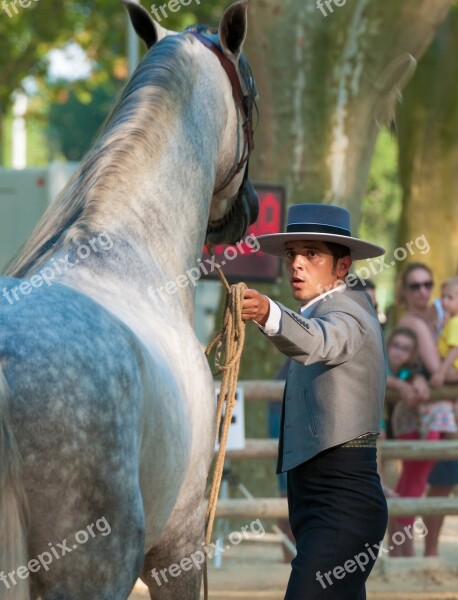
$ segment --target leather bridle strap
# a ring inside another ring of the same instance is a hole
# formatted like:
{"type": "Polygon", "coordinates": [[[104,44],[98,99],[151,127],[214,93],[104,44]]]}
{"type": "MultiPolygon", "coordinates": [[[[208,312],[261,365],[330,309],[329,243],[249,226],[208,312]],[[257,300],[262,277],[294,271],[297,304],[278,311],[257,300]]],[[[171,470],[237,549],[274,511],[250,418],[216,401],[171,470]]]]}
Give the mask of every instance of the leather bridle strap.
{"type": "Polygon", "coordinates": [[[244,146],[241,158],[233,167],[223,182],[214,192],[216,194],[229,185],[230,183],[248,161],[250,155],[254,148],[254,140],[251,115],[251,108],[247,101],[247,97],[244,96],[237,71],[233,62],[228,59],[219,46],[200,33],[196,32],[190,32],[205,46],[215,54],[226,73],[230,81],[232,89],[234,101],[240,110],[243,116],[244,146]]]}

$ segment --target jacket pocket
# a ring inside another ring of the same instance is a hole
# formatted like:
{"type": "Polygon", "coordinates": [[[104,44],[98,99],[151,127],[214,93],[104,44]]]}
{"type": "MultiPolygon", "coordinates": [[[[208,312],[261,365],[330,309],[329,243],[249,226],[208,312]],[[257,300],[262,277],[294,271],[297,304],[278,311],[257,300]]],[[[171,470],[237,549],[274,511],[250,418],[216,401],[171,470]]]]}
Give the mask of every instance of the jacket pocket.
{"type": "Polygon", "coordinates": [[[307,398],[307,393],[308,392],[304,391],[304,399],[305,405],[309,420],[312,433],[315,438],[318,434],[317,431],[316,423],[314,417],[311,407],[307,398]]]}

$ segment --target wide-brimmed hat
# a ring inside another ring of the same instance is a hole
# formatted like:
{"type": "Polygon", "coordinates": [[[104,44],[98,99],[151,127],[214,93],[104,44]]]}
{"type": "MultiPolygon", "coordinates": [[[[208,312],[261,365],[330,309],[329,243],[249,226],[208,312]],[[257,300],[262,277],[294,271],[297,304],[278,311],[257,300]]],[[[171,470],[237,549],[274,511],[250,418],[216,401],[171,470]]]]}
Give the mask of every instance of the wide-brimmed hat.
{"type": "Polygon", "coordinates": [[[260,250],[265,253],[280,256],[285,256],[285,243],[290,241],[303,240],[315,240],[339,244],[349,248],[351,256],[354,260],[373,258],[384,254],[386,250],[375,244],[353,237],[350,230],[350,212],[344,208],[330,205],[309,203],[293,205],[289,208],[285,233],[259,235],[257,239],[260,245],[260,250]]]}

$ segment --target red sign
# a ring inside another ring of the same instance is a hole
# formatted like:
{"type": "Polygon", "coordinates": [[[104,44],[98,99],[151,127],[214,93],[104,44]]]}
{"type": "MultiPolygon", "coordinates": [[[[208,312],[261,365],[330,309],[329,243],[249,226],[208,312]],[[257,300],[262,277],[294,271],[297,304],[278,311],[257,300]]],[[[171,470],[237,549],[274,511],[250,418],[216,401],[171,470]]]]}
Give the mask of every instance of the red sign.
{"type": "MultiPolygon", "coordinates": [[[[285,190],[284,186],[265,184],[254,184],[259,200],[259,214],[257,220],[248,228],[248,232],[239,243],[231,245],[219,245],[214,248],[215,260],[222,268],[226,277],[232,282],[243,280],[248,280],[274,283],[278,281],[281,275],[281,258],[262,253],[259,249],[258,236],[273,233],[283,232],[283,218],[285,206],[285,190]]],[[[211,265],[209,255],[205,247],[202,259],[203,263],[210,267],[211,265]]],[[[208,268],[208,277],[218,278],[217,270],[208,268]]]]}

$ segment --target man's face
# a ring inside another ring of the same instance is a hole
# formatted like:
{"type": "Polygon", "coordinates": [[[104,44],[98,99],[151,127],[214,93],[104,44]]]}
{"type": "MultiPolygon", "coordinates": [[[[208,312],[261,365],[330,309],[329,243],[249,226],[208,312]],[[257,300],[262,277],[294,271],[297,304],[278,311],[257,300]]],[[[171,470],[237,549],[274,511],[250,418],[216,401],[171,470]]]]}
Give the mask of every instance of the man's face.
{"type": "Polygon", "coordinates": [[[289,241],[285,245],[286,266],[293,297],[303,305],[323,293],[334,288],[337,284],[341,283],[347,273],[352,261],[349,255],[338,260],[334,269],[334,260],[330,251],[323,241],[289,241]]]}

